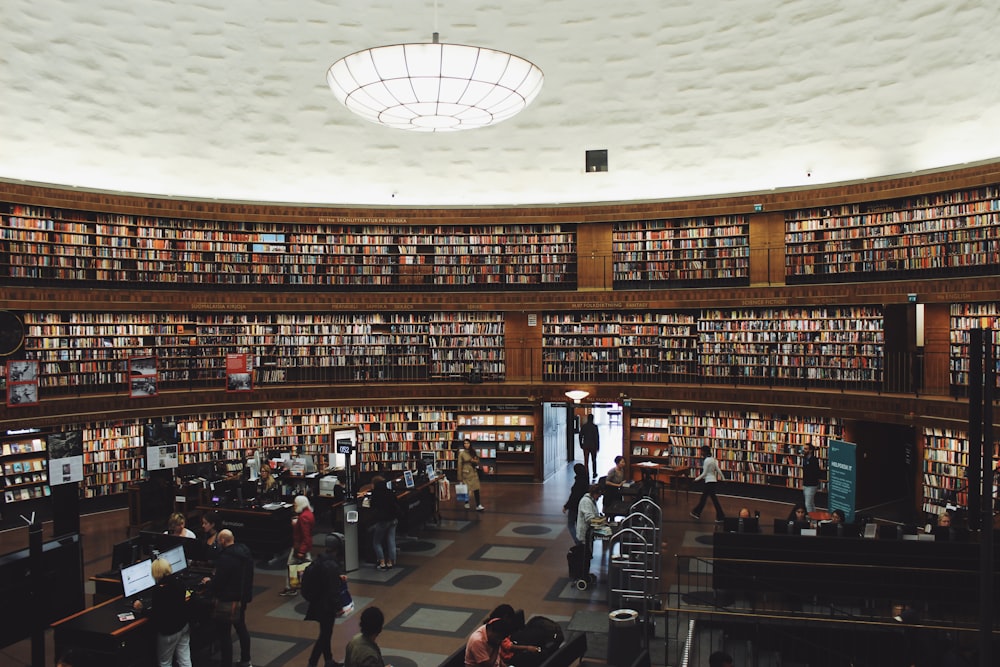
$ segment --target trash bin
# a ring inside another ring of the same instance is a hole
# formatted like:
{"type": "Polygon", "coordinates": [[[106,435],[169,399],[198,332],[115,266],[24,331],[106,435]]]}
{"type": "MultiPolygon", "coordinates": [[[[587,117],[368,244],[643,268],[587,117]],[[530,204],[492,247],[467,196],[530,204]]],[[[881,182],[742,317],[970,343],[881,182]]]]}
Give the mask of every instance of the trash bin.
{"type": "Polygon", "coordinates": [[[642,651],[641,630],[638,611],[629,609],[619,609],[609,613],[609,626],[607,650],[607,663],[615,667],[630,667],[642,651]]]}

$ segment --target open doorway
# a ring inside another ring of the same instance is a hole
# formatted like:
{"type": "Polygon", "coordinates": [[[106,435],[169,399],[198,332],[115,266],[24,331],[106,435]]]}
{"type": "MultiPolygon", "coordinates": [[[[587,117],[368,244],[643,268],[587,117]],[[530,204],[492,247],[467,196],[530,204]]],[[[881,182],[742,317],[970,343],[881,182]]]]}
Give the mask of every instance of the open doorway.
{"type": "Polygon", "coordinates": [[[615,403],[593,403],[585,404],[545,403],[543,411],[543,430],[545,441],[546,477],[559,469],[571,468],[574,462],[583,462],[583,455],[579,445],[579,427],[587,418],[587,414],[593,414],[598,428],[600,443],[596,467],[602,476],[613,467],[615,457],[623,453],[622,405],[615,403]]]}

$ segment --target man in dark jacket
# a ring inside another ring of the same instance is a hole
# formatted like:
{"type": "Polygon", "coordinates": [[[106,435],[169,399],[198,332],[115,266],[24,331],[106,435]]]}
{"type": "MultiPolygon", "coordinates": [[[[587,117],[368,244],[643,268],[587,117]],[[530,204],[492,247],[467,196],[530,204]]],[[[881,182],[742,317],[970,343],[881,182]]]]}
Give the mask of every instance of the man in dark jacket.
{"type": "Polygon", "coordinates": [[[808,514],[816,510],[815,503],[815,499],[820,483],[822,475],[819,460],[816,456],[811,444],[805,444],[803,450],[802,466],[803,474],[803,491],[804,503],[808,514]]]}
{"type": "Polygon", "coordinates": [[[308,567],[313,568],[322,568],[323,594],[310,602],[305,616],[305,620],[316,620],[319,624],[319,633],[308,662],[309,667],[317,667],[321,654],[325,661],[325,667],[338,667],[339,663],[334,660],[332,655],[331,642],[335,621],[342,608],[341,598],[342,582],[346,580],[339,565],[341,541],[336,535],[328,534],[325,539],[325,551],[308,567]]]}
{"type": "Polygon", "coordinates": [[[216,633],[221,645],[221,658],[220,667],[232,667],[232,646],[230,626],[235,627],[240,645],[240,667],[250,667],[250,639],[245,620],[246,605],[252,598],[254,567],[252,555],[245,545],[235,542],[233,533],[225,528],[216,536],[221,549],[218,555],[213,576],[205,580],[207,593],[213,598],[226,602],[240,602],[239,615],[231,621],[221,621],[216,623],[216,633]]]}

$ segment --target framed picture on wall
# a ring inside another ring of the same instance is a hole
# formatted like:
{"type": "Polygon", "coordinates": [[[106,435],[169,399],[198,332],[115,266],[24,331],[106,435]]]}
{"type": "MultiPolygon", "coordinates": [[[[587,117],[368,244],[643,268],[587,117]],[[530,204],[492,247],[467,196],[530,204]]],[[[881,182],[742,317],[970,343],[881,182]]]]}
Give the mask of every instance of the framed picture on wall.
{"type": "Polygon", "coordinates": [[[146,398],[156,396],[158,392],[158,377],[157,358],[152,356],[129,357],[129,394],[131,398],[146,398]]]}
{"type": "Polygon", "coordinates": [[[32,360],[8,360],[6,364],[6,406],[12,407],[36,405],[39,399],[38,388],[39,362],[32,360]]]}

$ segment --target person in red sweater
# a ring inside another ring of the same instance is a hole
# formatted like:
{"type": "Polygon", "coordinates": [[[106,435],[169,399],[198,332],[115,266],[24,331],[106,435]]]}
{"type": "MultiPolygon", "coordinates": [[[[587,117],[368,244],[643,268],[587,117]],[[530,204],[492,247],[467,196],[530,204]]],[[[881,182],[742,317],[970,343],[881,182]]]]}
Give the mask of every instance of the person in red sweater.
{"type": "MultiPolygon", "coordinates": [[[[294,510],[295,514],[292,519],[293,544],[289,554],[287,562],[289,566],[301,564],[312,560],[313,533],[315,528],[315,519],[312,507],[306,496],[300,495],[294,498],[294,510]]],[[[289,573],[284,590],[279,593],[283,596],[293,596],[298,594],[298,589],[292,587],[289,573]]]]}

